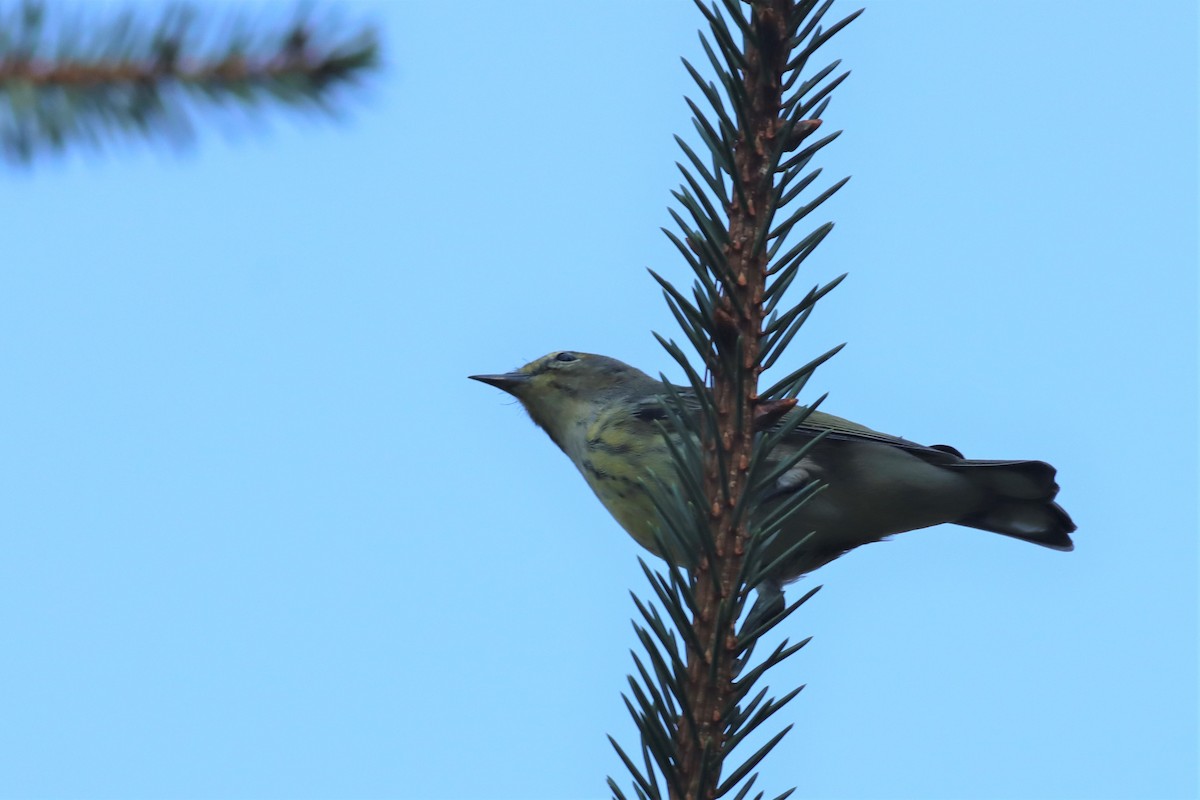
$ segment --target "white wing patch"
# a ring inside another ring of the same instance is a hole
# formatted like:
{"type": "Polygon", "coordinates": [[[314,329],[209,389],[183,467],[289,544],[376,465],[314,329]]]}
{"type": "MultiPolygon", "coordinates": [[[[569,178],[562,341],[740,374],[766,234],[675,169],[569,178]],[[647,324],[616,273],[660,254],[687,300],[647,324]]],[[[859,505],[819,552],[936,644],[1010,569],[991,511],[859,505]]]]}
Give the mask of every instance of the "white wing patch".
{"type": "Polygon", "coordinates": [[[781,493],[801,488],[819,477],[822,471],[817,463],[809,457],[804,457],[798,463],[777,479],[777,491],[781,493]]]}

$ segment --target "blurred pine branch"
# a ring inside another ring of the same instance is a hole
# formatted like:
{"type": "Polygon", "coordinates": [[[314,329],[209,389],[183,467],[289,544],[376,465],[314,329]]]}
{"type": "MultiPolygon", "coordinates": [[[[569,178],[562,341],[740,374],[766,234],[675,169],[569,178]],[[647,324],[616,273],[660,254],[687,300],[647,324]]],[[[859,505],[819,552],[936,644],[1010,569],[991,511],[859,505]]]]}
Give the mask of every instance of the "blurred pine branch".
{"type": "Polygon", "coordinates": [[[68,18],[60,8],[49,12],[43,2],[26,2],[14,9],[0,9],[0,158],[25,165],[41,155],[83,146],[97,151],[122,140],[163,140],[178,146],[194,139],[194,118],[225,108],[242,110],[244,117],[278,107],[337,116],[340,97],[380,65],[378,35],[371,25],[342,30],[331,20],[294,12],[288,23],[265,23],[242,12],[217,15],[197,6],[177,5],[157,12],[157,19],[143,19],[152,13],[129,10],[109,15],[110,19],[68,18]]]}

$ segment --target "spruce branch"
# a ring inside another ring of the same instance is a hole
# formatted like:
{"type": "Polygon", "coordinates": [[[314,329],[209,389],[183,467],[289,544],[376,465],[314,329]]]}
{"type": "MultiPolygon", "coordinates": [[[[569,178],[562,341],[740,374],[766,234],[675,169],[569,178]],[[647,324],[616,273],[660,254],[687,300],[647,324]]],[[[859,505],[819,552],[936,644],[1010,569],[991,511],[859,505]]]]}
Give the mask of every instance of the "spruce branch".
{"type": "MultiPolygon", "coordinates": [[[[759,394],[759,375],[778,361],[820,299],[845,277],[815,287],[790,308],[782,303],[806,259],[833,228],[826,221],[793,243],[792,231],[846,183],[843,179],[802,202],[821,170],[806,171],[814,155],[838,137],[837,132],[811,142],[834,89],[847,77],[838,60],[806,75],[810,58],[859,11],[823,29],[821,21],[833,3],[814,0],[695,0],[710,30],[700,38],[712,77],[684,61],[701,99],[685,98],[705,154],[677,137],[685,159],[677,164],[684,178],[670,213],[678,231],[664,230],[695,276],[689,293],[652,272],[700,367],[672,339],[657,338],[684,372],[691,387],[682,390],[663,381],[663,432],[680,480],[656,481],[652,495],[661,521],[655,546],[672,563],[665,576],[642,564],[653,591],[651,600],[634,599],[640,616],[633,625],[646,657],[637,656],[626,703],[641,735],[641,759],[632,758],[614,739],[613,744],[632,777],[635,797],[692,800],[750,796],[759,765],[792,726],[786,725],[738,762],[733,751],[798,695],[802,686],[775,698],[756,684],[767,672],[808,644],[783,640],[761,658],[753,657],[758,642],[816,593],[818,586],[788,605],[773,572],[807,545],[805,540],[772,550],[782,526],[821,486],[815,482],[764,509],[777,495],[778,480],[806,456],[807,448],[772,458],[772,452],[820,401],[804,408],[795,399],[816,367],[841,348],[824,353],[759,394]],[[746,614],[751,590],[759,599],[746,614]]],[[[626,798],[616,781],[608,779],[614,798],[626,798]]]]}
{"type": "Polygon", "coordinates": [[[344,32],[330,20],[295,14],[287,24],[260,24],[245,14],[232,14],[217,23],[191,5],[170,6],[152,23],[129,11],[101,20],[70,20],[56,15],[52,20],[42,2],[28,2],[0,19],[0,154],[11,163],[28,163],[39,155],[81,145],[99,149],[121,139],[162,139],[179,146],[194,139],[193,117],[219,107],[235,107],[251,113],[272,105],[331,115],[339,113],[338,96],[380,65],[377,31],[368,25],[344,32]]]}

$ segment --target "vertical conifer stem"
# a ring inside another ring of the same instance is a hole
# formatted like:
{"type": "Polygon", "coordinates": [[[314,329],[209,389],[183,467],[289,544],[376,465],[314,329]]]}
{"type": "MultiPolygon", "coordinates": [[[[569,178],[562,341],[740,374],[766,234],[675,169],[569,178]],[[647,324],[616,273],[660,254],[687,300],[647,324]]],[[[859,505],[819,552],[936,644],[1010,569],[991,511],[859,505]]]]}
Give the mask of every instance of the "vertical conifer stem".
{"type": "Polygon", "coordinates": [[[676,729],[677,764],[687,783],[671,790],[672,800],[711,800],[716,794],[725,747],[722,717],[734,698],[735,619],[720,623],[718,610],[723,602],[738,591],[747,533],[745,516],[735,523],[734,508],[744,489],[745,473],[753,452],[760,340],[764,317],[763,302],[768,266],[765,248],[755,246],[771,221],[774,172],[771,155],[781,123],[782,79],[789,55],[788,28],[791,0],[755,1],[751,17],[752,36],[744,40],[745,70],[741,77],[749,107],[736,134],[735,167],[745,192],[743,204],[735,192],[727,213],[730,239],[724,253],[733,279],[722,294],[717,315],[721,329],[708,363],[718,424],[716,440],[704,442],[704,483],[717,559],[700,563],[695,571],[698,612],[691,623],[704,650],[687,649],[687,686],[698,731],[684,718],[676,729]]]}

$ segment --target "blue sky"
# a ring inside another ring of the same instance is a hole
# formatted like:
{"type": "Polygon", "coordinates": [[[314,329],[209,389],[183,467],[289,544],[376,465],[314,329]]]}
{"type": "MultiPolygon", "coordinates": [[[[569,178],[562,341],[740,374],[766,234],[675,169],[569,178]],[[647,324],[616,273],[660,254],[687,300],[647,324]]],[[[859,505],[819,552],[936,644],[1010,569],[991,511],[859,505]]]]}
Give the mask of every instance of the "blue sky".
{"type": "MultiPolygon", "coordinates": [[[[673,374],[650,333],[675,331],[646,266],[683,282],[685,269],[660,231],[676,176],[673,134],[690,130],[681,55],[697,58],[699,15],[688,3],[356,3],[347,11],[384,24],[388,65],[345,124],[276,123],[253,135],[206,134],[188,155],[134,147],[101,159],[78,155],[5,174],[0,200],[5,248],[0,274],[0,514],[6,541],[0,563],[0,798],[598,798],[622,770],[604,735],[635,741],[619,695],[631,666],[630,589],[644,591],[636,546],[608,516],[567,461],[507,397],[464,376],[505,370],[556,348],[580,348],[673,374]]],[[[763,768],[763,788],[817,798],[1183,798],[1197,795],[1197,22],[1194,4],[886,2],[878,2],[823,52],[853,69],[825,119],[846,132],[820,159],[825,178],[855,177],[823,211],[838,227],[808,263],[805,286],[850,272],[791,347],[790,369],[843,340],[849,344],[809,385],[831,411],[915,441],[951,443],[973,457],[1046,459],[1059,469],[1060,500],[1078,522],[1077,551],[1067,555],[956,527],[933,529],[860,549],[804,581],[826,586],[787,626],[788,636],[816,638],[770,680],[780,690],[809,685],[782,717],[797,727],[763,768]]]]}

